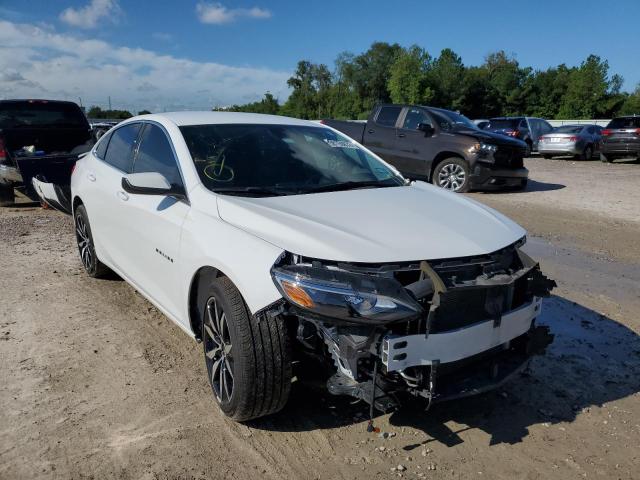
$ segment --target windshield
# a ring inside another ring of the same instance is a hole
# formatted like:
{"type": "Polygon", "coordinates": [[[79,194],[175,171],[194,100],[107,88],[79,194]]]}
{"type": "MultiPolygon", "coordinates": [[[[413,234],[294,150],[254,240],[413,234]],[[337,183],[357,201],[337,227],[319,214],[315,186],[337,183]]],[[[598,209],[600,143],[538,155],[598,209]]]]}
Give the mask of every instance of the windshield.
{"type": "Polygon", "coordinates": [[[380,187],[404,185],[404,178],[367,152],[349,138],[324,127],[259,124],[217,124],[180,127],[202,183],[209,189],[219,193],[257,195],[287,195],[365,187],[380,187]]]}
{"type": "Polygon", "coordinates": [[[89,128],[88,123],[82,112],[77,105],[70,103],[66,103],[39,101],[25,101],[23,102],[14,102],[0,103],[0,128],[11,128],[28,126],[39,127],[50,127],[48,126],[83,128],[89,128]]]}
{"type": "Polygon", "coordinates": [[[555,128],[552,132],[553,133],[580,133],[584,127],[582,126],[563,126],[555,128]]]}
{"type": "Polygon", "coordinates": [[[477,125],[463,115],[452,111],[431,109],[430,111],[435,117],[441,129],[446,130],[463,129],[469,129],[478,130],[477,125]]]}

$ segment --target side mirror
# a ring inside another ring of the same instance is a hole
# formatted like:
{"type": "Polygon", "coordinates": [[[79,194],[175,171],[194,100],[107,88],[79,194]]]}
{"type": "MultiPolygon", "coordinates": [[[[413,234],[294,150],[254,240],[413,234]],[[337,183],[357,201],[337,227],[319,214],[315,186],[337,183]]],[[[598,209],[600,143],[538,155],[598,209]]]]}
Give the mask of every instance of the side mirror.
{"type": "Polygon", "coordinates": [[[424,132],[425,136],[432,136],[435,132],[435,130],[433,126],[427,123],[419,123],[417,129],[423,132],[424,132]]]}
{"type": "Polygon", "coordinates": [[[172,196],[179,198],[187,198],[184,189],[180,186],[172,186],[166,178],[162,174],[155,172],[145,172],[143,173],[135,173],[123,175],[121,184],[124,191],[132,194],[172,196]]]}

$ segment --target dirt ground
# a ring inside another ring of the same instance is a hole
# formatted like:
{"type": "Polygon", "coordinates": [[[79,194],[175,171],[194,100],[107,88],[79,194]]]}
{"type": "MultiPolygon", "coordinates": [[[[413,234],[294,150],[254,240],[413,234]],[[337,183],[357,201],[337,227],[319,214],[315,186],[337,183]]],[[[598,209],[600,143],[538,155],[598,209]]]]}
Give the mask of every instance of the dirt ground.
{"type": "Polygon", "coordinates": [[[550,325],[557,337],[545,356],[534,359],[530,371],[494,393],[434,407],[428,414],[416,406],[376,418],[376,423],[390,438],[366,433],[366,408],[295,383],[289,405],[278,415],[244,425],[229,422],[217,409],[207,383],[201,348],[120,279],[94,280],[82,274],[69,217],[28,204],[0,210],[0,479],[70,478],[77,479],[341,478],[528,479],[571,478],[640,479],[640,164],[527,159],[532,181],[526,192],[470,194],[510,216],[531,232],[527,248],[560,286],[545,304],[540,321],[550,325]]]}

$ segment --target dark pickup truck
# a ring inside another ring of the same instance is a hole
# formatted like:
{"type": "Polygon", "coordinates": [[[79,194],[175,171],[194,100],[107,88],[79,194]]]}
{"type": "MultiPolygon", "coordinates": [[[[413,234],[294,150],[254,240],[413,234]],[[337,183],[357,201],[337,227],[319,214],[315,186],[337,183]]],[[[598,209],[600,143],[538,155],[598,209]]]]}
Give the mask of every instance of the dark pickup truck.
{"type": "Polygon", "coordinates": [[[49,203],[60,203],[52,206],[62,210],[67,210],[71,172],[79,155],[90,150],[95,142],[91,128],[84,114],[78,105],[72,102],[47,100],[1,100],[0,105],[0,207],[14,204],[14,188],[23,189],[26,194],[34,200],[48,198],[49,203]],[[42,189],[56,189],[56,192],[43,192],[42,189]]]}
{"type": "Polygon", "coordinates": [[[432,107],[411,105],[383,104],[374,108],[366,122],[330,120],[321,120],[322,124],[335,128],[362,144],[394,166],[406,177],[428,181],[443,188],[458,192],[465,192],[471,189],[526,188],[528,173],[522,162],[528,146],[522,141],[478,129],[469,119],[455,112],[432,107]]]}

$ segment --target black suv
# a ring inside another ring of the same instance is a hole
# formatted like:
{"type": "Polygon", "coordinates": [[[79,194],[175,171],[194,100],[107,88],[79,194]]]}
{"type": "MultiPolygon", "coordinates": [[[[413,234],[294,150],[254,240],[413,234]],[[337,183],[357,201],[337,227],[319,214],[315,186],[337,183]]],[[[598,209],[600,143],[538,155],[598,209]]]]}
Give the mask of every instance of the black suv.
{"type": "Polygon", "coordinates": [[[461,114],[444,109],[415,105],[386,104],[374,107],[367,122],[326,120],[320,122],[346,134],[368,148],[394,166],[407,178],[425,180],[443,188],[458,192],[464,192],[472,189],[525,188],[529,171],[522,164],[527,145],[519,140],[478,129],[475,124],[461,114]]]}
{"type": "Polygon", "coordinates": [[[600,157],[603,162],[610,162],[617,158],[632,157],[636,157],[640,160],[640,115],[627,116],[614,118],[601,133],[600,157]]]}

